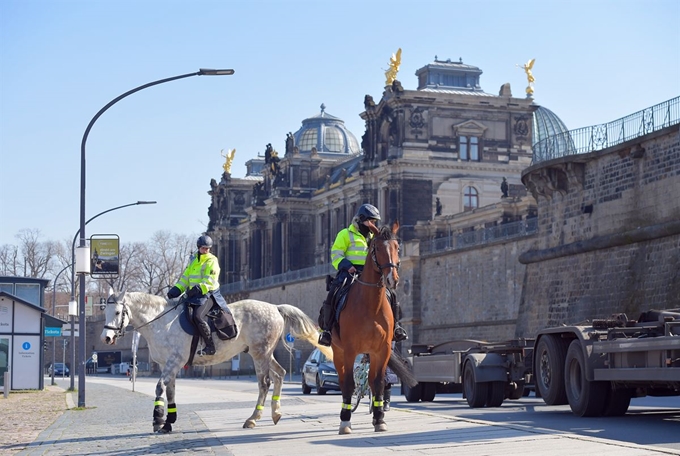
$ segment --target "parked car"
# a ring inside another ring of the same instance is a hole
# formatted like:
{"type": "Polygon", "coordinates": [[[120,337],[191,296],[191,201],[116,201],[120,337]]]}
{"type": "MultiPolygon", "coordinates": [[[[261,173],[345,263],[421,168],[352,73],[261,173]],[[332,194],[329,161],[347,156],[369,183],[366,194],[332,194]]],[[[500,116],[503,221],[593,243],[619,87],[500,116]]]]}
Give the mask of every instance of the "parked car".
{"type": "MultiPolygon", "coordinates": [[[[63,363],[55,363],[54,366],[54,375],[57,376],[68,376],[70,373],[69,368],[63,363]]],[[[48,375],[52,375],[53,366],[51,364],[48,368],[48,375]]]]}
{"type": "Polygon", "coordinates": [[[303,394],[310,394],[312,389],[315,388],[317,394],[322,395],[331,390],[336,391],[340,391],[338,380],[338,374],[332,362],[327,359],[318,349],[314,349],[304,364],[302,371],[302,378],[301,382],[303,394]]]}

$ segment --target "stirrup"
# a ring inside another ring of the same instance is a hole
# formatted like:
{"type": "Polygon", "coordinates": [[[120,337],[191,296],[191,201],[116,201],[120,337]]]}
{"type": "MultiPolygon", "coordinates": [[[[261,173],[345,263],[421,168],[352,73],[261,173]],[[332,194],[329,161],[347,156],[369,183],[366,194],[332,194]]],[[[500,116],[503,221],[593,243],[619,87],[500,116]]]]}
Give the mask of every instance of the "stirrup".
{"type": "Polygon", "coordinates": [[[396,326],[394,331],[393,340],[396,342],[398,342],[409,339],[408,338],[406,331],[400,326],[396,326]]]}
{"type": "Polygon", "coordinates": [[[331,340],[332,342],[331,333],[328,331],[322,331],[319,337],[318,342],[319,345],[327,346],[331,346],[331,340]]]}
{"type": "Polygon", "coordinates": [[[217,352],[216,351],[214,347],[209,347],[205,346],[197,351],[197,355],[201,356],[201,357],[205,355],[209,356],[213,355],[217,352]]]}

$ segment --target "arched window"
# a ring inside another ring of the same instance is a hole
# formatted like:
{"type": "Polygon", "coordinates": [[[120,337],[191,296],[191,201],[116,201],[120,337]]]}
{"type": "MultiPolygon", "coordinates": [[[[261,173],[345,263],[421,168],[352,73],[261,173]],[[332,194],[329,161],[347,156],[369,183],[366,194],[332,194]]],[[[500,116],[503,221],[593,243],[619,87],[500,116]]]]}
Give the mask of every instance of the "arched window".
{"type": "Polygon", "coordinates": [[[469,186],[464,188],[464,211],[470,211],[478,207],[479,207],[479,202],[478,191],[473,187],[469,186]]]}

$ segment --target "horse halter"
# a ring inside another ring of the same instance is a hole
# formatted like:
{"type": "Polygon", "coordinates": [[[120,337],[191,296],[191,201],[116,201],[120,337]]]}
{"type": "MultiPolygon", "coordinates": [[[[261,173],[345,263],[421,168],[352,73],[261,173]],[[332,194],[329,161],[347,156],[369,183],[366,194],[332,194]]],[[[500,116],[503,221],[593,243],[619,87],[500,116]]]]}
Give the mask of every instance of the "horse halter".
{"type": "MultiPolygon", "coordinates": [[[[117,327],[108,324],[103,327],[107,329],[113,330],[116,338],[120,338],[124,336],[125,332],[125,329],[127,325],[125,321],[126,317],[129,324],[131,319],[129,310],[127,305],[124,301],[120,304],[123,308],[119,326],[117,327]]],[[[119,305],[118,301],[114,295],[110,295],[107,300],[107,305],[119,305]]],[[[116,317],[122,312],[116,311],[116,317]]]]}
{"type": "Polygon", "coordinates": [[[385,286],[384,279],[383,268],[393,268],[399,271],[400,263],[394,264],[396,263],[389,262],[381,265],[377,258],[376,249],[375,245],[376,239],[372,239],[370,249],[371,258],[374,264],[377,268],[380,276],[379,282],[374,285],[380,288],[385,286]]]}

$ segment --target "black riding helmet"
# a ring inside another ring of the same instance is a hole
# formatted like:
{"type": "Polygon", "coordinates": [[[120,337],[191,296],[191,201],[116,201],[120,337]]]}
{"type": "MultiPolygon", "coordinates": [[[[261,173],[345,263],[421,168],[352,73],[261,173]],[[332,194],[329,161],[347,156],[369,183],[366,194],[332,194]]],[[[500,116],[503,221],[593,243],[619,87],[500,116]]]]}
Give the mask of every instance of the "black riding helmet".
{"type": "Polygon", "coordinates": [[[361,223],[368,219],[380,221],[381,219],[380,214],[377,208],[370,204],[363,204],[358,210],[356,216],[361,223]]]}
{"type": "Polygon", "coordinates": [[[206,247],[212,248],[213,244],[212,238],[206,235],[202,235],[198,238],[197,243],[197,248],[206,247]]]}

